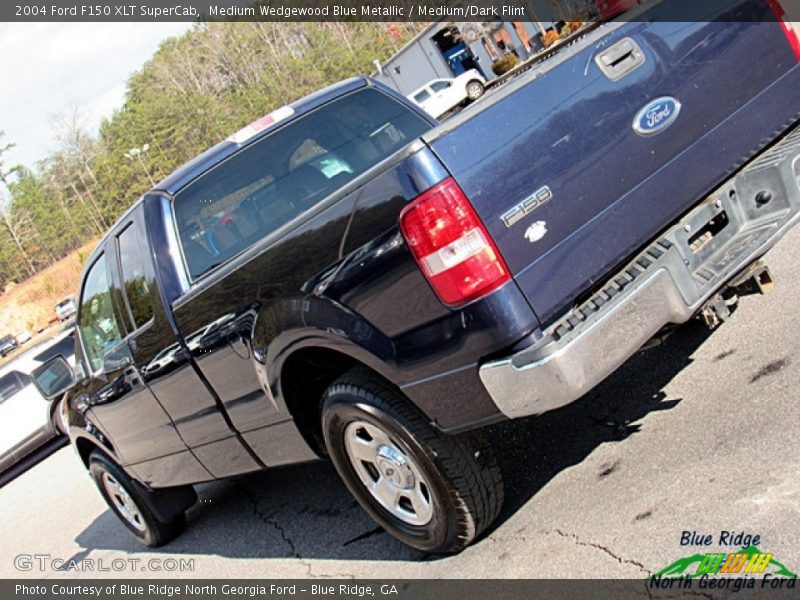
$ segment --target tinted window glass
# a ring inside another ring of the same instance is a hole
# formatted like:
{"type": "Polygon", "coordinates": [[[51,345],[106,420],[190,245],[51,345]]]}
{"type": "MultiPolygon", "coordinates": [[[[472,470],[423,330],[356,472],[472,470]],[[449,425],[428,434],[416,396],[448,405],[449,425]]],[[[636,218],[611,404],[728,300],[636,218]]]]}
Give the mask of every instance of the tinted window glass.
{"type": "Polygon", "coordinates": [[[434,92],[438,92],[448,88],[451,86],[451,83],[447,81],[437,81],[430,85],[434,92]]]}
{"type": "Polygon", "coordinates": [[[20,391],[31,381],[30,377],[22,373],[13,371],[0,378],[0,403],[1,403],[20,391]]]}
{"type": "Polygon", "coordinates": [[[92,372],[98,372],[103,367],[103,355],[121,341],[122,337],[113,311],[106,266],[106,257],[103,253],[94,264],[87,275],[81,299],[79,317],[79,327],[85,350],[92,372]]]}
{"type": "Polygon", "coordinates": [[[124,283],[124,291],[135,327],[139,328],[148,322],[153,316],[153,301],[151,293],[151,282],[148,281],[150,269],[146,267],[145,257],[140,242],[141,238],[138,224],[135,222],[130,225],[118,236],[121,270],[124,283]]]}
{"type": "Polygon", "coordinates": [[[41,363],[46,362],[56,355],[60,355],[67,359],[74,354],[74,335],[70,334],[35,356],[33,359],[41,363]]]}
{"type": "Polygon", "coordinates": [[[428,99],[430,96],[429,92],[425,90],[423,90],[415,95],[414,98],[416,102],[421,103],[428,99]]]}
{"type": "Polygon", "coordinates": [[[279,228],[360,174],[407,144],[430,128],[427,122],[402,104],[373,88],[355,92],[328,104],[238,153],[191,184],[175,197],[174,207],[180,238],[189,272],[195,278],[237,254],[259,239],[279,228]]]}
{"type": "Polygon", "coordinates": [[[73,374],[68,364],[61,361],[55,361],[42,370],[36,370],[36,381],[45,396],[50,397],[54,396],[58,393],[65,391],[73,381],[73,374]]]}

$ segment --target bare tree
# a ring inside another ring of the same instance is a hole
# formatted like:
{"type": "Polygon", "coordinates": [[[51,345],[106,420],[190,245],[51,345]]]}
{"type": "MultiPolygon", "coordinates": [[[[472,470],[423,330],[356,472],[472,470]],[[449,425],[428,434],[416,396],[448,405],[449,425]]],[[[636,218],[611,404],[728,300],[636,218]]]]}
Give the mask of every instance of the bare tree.
{"type": "MultiPolygon", "coordinates": [[[[28,274],[32,275],[36,273],[36,268],[30,256],[26,251],[22,241],[24,234],[28,232],[31,228],[31,222],[30,215],[26,214],[22,215],[15,215],[12,209],[12,203],[10,202],[3,202],[0,206],[0,221],[14,244],[27,264],[28,274]]],[[[0,180],[10,195],[12,191],[10,178],[9,176],[19,170],[19,165],[6,170],[1,156],[16,145],[13,143],[8,143],[0,147],[0,180]]],[[[0,131],[0,139],[5,135],[5,131],[0,131]]]]}
{"type": "Polygon", "coordinates": [[[58,114],[53,116],[56,134],[56,140],[60,147],[60,159],[58,166],[59,173],[63,179],[78,197],[80,202],[86,206],[91,218],[101,233],[107,229],[109,225],[95,199],[92,187],[98,184],[91,163],[98,151],[97,143],[86,131],[83,124],[83,120],[77,107],[73,105],[67,113],[58,114]],[[83,192],[78,191],[76,180],[80,183],[83,192]]]}
{"type": "Polygon", "coordinates": [[[44,171],[45,175],[45,185],[51,197],[55,199],[69,227],[69,234],[72,239],[72,245],[78,245],[81,240],[79,230],[71,214],[67,195],[63,191],[56,176],[55,169],[52,165],[44,171]]]}
{"type": "Polygon", "coordinates": [[[30,255],[27,251],[23,240],[29,240],[35,237],[35,231],[33,227],[30,214],[25,211],[15,211],[11,203],[6,203],[0,209],[0,223],[19,252],[26,264],[27,271],[29,276],[34,275],[37,271],[36,267],[30,255]]]}
{"type": "MultiPolygon", "coordinates": [[[[0,180],[10,193],[9,183],[10,185],[9,176],[17,171],[20,167],[15,166],[7,170],[5,169],[2,157],[7,151],[16,146],[16,143],[8,143],[0,147],[0,180]]],[[[5,131],[0,130],[0,139],[5,135],[5,131]]]]}

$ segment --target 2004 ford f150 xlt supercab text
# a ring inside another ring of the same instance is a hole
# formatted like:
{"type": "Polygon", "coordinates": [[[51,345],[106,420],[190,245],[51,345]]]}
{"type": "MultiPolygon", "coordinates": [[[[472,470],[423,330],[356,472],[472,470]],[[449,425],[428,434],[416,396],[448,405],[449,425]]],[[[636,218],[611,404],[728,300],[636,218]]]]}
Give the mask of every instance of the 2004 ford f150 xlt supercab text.
{"type": "Polygon", "coordinates": [[[555,410],[579,398],[665,329],[702,313],[709,321],[725,317],[734,296],[771,283],[759,259],[800,219],[800,45],[795,28],[774,18],[781,4],[765,0],[701,2],[710,13],[706,22],[669,22],[661,11],[666,3],[643,6],[641,20],[597,26],[576,43],[441,125],[400,95],[364,77],[345,81],[259,119],[173,173],[143,196],[115,225],[87,261],[78,296],[76,373],[55,359],[36,374],[48,396],[65,390],[71,441],[114,512],[134,534],[150,546],[166,542],[184,526],[184,511],[197,499],[191,484],[328,456],[359,504],[386,530],[416,548],[433,552],[457,552],[487,528],[500,511],[504,490],[497,461],[479,428],[492,422],[555,410]]]}

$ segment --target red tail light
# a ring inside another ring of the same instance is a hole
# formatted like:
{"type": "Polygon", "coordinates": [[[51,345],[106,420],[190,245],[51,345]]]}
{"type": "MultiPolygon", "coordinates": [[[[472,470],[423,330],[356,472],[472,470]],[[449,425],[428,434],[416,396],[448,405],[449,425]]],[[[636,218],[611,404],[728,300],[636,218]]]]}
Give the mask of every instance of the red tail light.
{"type": "MultiPolygon", "coordinates": [[[[767,0],[779,24],[783,30],[798,60],[800,60],[800,23],[791,19],[800,19],[800,13],[788,16],[779,0],[767,0]]],[[[783,4],[787,4],[786,0],[783,0],[783,4]]]]}
{"type": "Polygon", "coordinates": [[[465,304],[489,293],[502,285],[510,279],[509,271],[490,236],[461,189],[453,179],[449,178],[426,191],[403,210],[400,217],[400,228],[419,266],[436,293],[444,303],[452,306],[465,304]]]}

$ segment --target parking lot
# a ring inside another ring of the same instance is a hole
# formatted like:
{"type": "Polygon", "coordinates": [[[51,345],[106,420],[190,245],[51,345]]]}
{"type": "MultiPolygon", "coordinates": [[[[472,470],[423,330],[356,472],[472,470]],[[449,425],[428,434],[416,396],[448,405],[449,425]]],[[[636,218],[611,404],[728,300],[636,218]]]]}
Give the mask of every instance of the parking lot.
{"type": "Polygon", "coordinates": [[[506,507],[488,534],[457,557],[429,557],[407,548],[377,528],[352,500],[328,463],[320,462],[199,486],[200,501],[188,514],[189,528],[183,536],[159,550],[146,550],[131,538],[104,504],[71,449],[63,448],[0,490],[0,573],[4,577],[307,577],[366,578],[464,577],[641,578],[693,552],[716,551],[721,530],[760,535],[762,548],[795,572],[800,568],[800,500],[797,385],[800,380],[800,316],[796,308],[800,291],[800,229],[793,231],[766,257],[778,286],[771,296],[745,298],[731,320],[712,333],[696,322],[681,329],[663,345],[639,355],[588,396],[558,412],[493,427],[490,431],[506,480],[506,507]],[[704,550],[679,544],[683,531],[714,535],[714,549],[704,550]],[[48,559],[73,560],[114,571],[55,571],[48,559]],[[24,555],[48,555],[47,560],[24,561],[24,555]]]}

